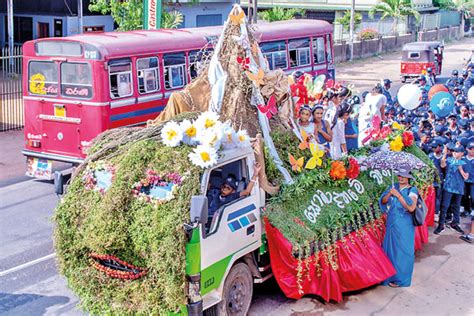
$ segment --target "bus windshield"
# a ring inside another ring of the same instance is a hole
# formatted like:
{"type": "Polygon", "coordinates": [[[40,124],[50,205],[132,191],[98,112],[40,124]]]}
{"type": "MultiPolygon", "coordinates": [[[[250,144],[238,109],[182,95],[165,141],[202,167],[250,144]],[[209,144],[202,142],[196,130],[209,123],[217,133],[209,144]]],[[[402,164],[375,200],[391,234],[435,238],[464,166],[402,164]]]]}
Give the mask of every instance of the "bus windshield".
{"type": "Polygon", "coordinates": [[[30,94],[38,95],[57,96],[58,90],[58,71],[56,62],[44,61],[31,61],[28,65],[28,70],[29,90],[28,88],[30,94]]]}
{"type": "Polygon", "coordinates": [[[88,99],[92,98],[92,80],[91,69],[90,65],[86,63],[64,62],[61,65],[61,95],[65,97],[74,98],[79,98],[88,99]]]}
{"type": "Polygon", "coordinates": [[[64,62],[60,63],[59,70],[57,62],[47,61],[31,61],[28,67],[29,93],[33,95],[41,95],[54,97],[58,95],[58,89],[60,85],[60,95],[68,98],[91,99],[93,94],[92,83],[92,76],[91,67],[88,63],[74,62],[64,62]]]}

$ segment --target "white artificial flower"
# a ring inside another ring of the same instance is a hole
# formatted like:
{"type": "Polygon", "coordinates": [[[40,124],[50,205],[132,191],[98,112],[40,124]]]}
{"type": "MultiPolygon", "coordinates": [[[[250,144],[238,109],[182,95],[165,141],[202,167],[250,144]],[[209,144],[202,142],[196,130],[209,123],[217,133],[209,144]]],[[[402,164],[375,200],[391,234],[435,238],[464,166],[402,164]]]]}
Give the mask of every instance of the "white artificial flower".
{"type": "Polygon", "coordinates": [[[183,138],[183,132],[181,128],[177,122],[171,121],[166,124],[163,128],[161,132],[161,134],[162,140],[164,144],[171,147],[175,147],[178,146],[183,138]]]}
{"type": "Polygon", "coordinates": [[[237,133],[237,146],[242,148],[243,147],[247,147],[251,146],[250,142],[250,138],[246,130],[239,130],[237,133]]]}
{"type": "Polygon", "coordinates": [[[212,166],[217,163],[217,151],[215,148],[205,145],[198,145],[193,151],[193,152],[188,155],[189,158],[193,164],[202,168],[207,168],[212,166]]]}
{"type": "Polygon", "coordinates": [[[200,144],[208,146],[213,147],[217,150],[220,146],[221,144],[221,140],[223,136],[223,132],[220,124],[218,125],[214,125],[217,127],[210,129],[198,130],[198,136],[197,138],[200,144]]]}
{"type": "Polygon", "coordinates": [[[215,112],[210,111],[206,111],[201,114],[198,118],[195,123],[198,129],[201,130],[205,130],[212,129],[216,127],[220,124],[219,119],[219,115],[215,112]]]}
{"type": "Polygon", "coordinates": [[[198,131],[196,125],[196,123],[186,119],[187,120],[183,120],[180,126],[183,133],[183,142],[184,142],[189,145],[193,145],[193,144],[197,143],[197,135],[198,131]]]}
{"type": "Polygon", "coordinates": [[[230,124],[226,123],[222,125],[222,134],[221,145],[226,149],[230,149],[236,147],[238,143],[238,137],[236,132],[230,124]]]}

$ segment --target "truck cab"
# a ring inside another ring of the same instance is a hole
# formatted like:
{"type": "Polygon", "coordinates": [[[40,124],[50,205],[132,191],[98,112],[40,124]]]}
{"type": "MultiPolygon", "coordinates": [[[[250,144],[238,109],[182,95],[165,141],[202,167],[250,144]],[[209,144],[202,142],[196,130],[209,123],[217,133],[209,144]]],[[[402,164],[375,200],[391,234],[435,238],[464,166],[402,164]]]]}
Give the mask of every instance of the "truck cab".
{"type": "Polygon", "coordinates": [[[263,237],[263,226],[261,218],[261,210],[265,204],[265,192],[256,184],[248,196],[239,197],[221,206],[210,215],[208,207],[211,191],[217,192],[225,179],[230,176],[235,177],[237,185],[236,192],[240,192],[246,188],[252,176],[255,159],[253,149],[249,147],[223,151],[217,164],[204,172],[201,181],[200,195],[192,197],[191,206],[191,222],[187,225],[188,239],[186,250],[187,265],[186,270],[188,285],[188,302],[187,309],[189,315],[199,315],[204,310],[214,310],[219,315],[242,315],[246,314],[250,306],[253,290],[253,283],[261,283],[272,276],[268,274],[269,266],[263,237]]]}

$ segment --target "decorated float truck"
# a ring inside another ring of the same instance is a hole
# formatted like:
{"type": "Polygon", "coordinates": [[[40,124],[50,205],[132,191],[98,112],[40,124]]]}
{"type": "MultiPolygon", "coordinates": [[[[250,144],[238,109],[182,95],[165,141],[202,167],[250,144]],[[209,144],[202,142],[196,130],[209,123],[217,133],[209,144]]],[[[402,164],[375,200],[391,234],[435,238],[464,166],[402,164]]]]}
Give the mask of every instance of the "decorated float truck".
{"type": "MultiPolygon", "coordinates": [[[[223,315],[245,315],[250,307],[254,283],[261,283],[273,275],[285,296],[296,299],[306,294],[318,295],[327,301],[342,301],[342,293],[369,287],[393,275],[395,270],[381,248],[384,231],[384,221],[377,201],[394,179],[391,170],[362,169],[362,162],[374,152],[406,151],[422,160],[423,167],[415,175],[415,184],[428,200],[433,200],[431,185],[435,169],[425,154],[413,144],[413,135],[395,125],[381,129],[376,123],[370,133],[371,143],[339,161],[332,161],[324,157],[324,151],[307,141],[295,126],[287,77],[280,71],[270,71],[252,33],[246,25],[242,9],[237,6],[231,12],[208,68],[181,92],[172,95],[164,112],[146,128],[128,128],[108,130],[95,139],[84,162],[75,171],[67,192],[56,209],[55,247],[61,272],[80,299],[82,307],[92,314],[185,314],[198,315],[207,310],[223,315]],[[244,190],[254,175],[255,160],[262,168],[257,183],[248,194],[222,205],[212,215],[208,211],[208,197],[210,190],[219,188],[228,175],[234,175],[236,192],[244,190]],[[250,65],[243,65],[238,62],[240,56],[249,56],[250,65]],[[258,139],[252,147],[249,135],[258,139]]],[[[388,169],[396,161],[388,160],[388,169]]]]}

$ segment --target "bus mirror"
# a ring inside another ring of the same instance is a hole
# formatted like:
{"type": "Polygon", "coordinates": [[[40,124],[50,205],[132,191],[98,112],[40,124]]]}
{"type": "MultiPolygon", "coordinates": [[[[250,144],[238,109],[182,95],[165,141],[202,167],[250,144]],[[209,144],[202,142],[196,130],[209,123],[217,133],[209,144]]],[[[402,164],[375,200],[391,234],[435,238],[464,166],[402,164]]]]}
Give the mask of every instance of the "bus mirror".
{"type": "Polygon", "coordinates": [[[191,201],[191,207],[190,211],[191,221],[192,223],[197,222],[201,223],[204,225],[207,223],[208,219],[208,200],[206,196],[192,196],[191,201]]]}

